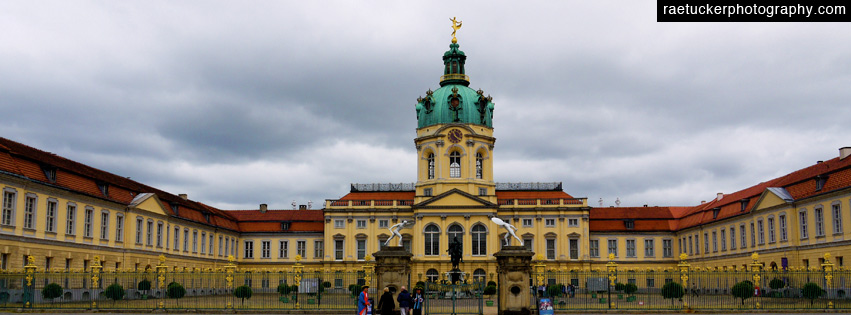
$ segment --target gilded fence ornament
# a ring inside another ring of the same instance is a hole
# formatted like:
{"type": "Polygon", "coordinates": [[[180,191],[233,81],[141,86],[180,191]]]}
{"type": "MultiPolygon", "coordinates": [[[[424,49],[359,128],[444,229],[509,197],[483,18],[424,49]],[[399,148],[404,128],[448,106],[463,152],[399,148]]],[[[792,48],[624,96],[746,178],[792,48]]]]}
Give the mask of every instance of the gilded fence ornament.
{"type": "MultiPolygon", "coordinates": [[[[830,262],[831,255],[828,253],[824,253],[824,261],[821,265],[824,272],[825,284],[825,291],[829,292],[832,285],[833,274],[834,264],[830,262]]],[[[829,309],[833,309],[834,305],[832,301],[829,301],[828,306],[829,309]]]]}
{"type": "Polygon", "coordinates": [[[545,280],[545,274],[544,274],[546,267],[545,263],[544,263],[541,255],[539,255],[539,259],[538,262],[533,265],[534,268],[536,272],[536,278],[538,287],[539,286],[543,285],[545,280]]]}
{"type": "Polygon", "coordinates": [[[32,281],[34,277],[34,273],[36,272],[37,267],[35,264],[35,257],[31,255],[27,257],[27,264],[24,268],[26,275],[26,285],[28,286],[32,286],[32,281]]]}
{"type": "MultiPolygon", "coordinates": [[[[304,271],[304,267],[300,262],[302,259],[301,255],[296,255],[295,258],[296,262],[294,266],[293,265],[294,280],[297,286],[301,284],[302,276],[304,271]]],[[[300,301],[296,300],[295,308],[300,310],[300,301]]]]}
{"type": "MultiPolygon", "coordinates": [[[[755,286],[760,286],[760,278],[761,280],[760,270],[762,266],[758,261],[759,256],[758,253],[753,253],[751,256],[752,260],[753,260],[751,264],[750,264],[753,282],[755,286]]],[[[755,306],[756,309],[762,308],[759,302],[757,302],[755,306]]]]}
{"type": "MultiPolygon", "coordinates": [[[[94,261],[91,267],[92,271],[92,278],[91,276],[92,284],[92,288],[97,290],[99,286],[100,274],[101,269],[102,271],[101,261],[99,256],[94,256],[94,261]]],[[[92,304],[92,309],[97,309],[97,303],[93,299],[92,304]]]]}

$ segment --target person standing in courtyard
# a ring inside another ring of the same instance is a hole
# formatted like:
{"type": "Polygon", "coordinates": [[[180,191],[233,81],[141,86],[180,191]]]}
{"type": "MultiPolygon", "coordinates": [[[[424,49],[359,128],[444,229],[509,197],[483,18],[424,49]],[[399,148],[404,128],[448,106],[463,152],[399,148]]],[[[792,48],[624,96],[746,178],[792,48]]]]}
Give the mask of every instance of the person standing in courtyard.
{"type": "Polygon", "coordinates": [[[384,292],[380,298],[378,305],[378,309],[380,309],[380,315],[393,315],[395,307],[395,302],[393,299],[392,294],[389,289],[389,287],[385,287],[384,292]]]}
{"type": "Polygon", "coordinates": [[[400,292],[397,297],[397,301],[399,302],[400,315],[411,315],[408,313],[411,307],[411,294],[407,291],[405,286],[401,286],[400,292]]]}
{"type": "Polygon", "coordinates": [[[357,315],[368,315],[368,309],[371,305],[369,301],[368,291],[369,287],[369,286],[366,285],[362,287],[362,291],[363,292],[359,293],[358,300],[358,310],[357,315]]]}
{"type": "Polygon", "coordinates": [[[412,297],[412,304],[413,315],[422,315],[422,311],[424,299],[423,295],[422,290],[419,286],[414,289],[414,293],[412,297]]]}

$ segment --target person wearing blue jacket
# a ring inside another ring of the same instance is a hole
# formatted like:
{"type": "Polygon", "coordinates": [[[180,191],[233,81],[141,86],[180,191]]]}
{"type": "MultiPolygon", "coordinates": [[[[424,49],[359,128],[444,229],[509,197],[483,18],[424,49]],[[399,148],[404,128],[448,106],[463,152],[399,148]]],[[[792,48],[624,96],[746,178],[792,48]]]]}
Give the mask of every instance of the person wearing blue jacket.
{"type": "Polygon", "coordinates": [[[368,306],[370,306],[369,298],[368,293],[369,286],[364,286],[362,287],[363,291],[359,294],[358,299],[358,310],[357,315],[368,315],[368,306]]]}
{"type": "Polygon", "coordinates": [[[407,290],[405,286],[401,286],[401,290],[397,297],[397,301],[399,302],[400,315],[411,315],[407,313],[411,309],[412,300],[411,296],[407,290]]]}
{"type": "Polygon", "coordinates": [[[424,299],[423,295],[422,290],[419,286],[414,289],[414,293],[412,297],[413,305],[413,315],[422,315],[422,312],[424,299]]]}

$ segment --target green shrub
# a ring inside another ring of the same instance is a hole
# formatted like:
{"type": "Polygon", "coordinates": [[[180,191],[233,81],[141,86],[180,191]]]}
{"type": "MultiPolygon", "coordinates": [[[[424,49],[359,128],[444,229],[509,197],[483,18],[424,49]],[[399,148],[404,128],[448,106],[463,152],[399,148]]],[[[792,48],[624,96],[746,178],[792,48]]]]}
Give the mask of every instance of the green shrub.
{"type": "Polygon", "coordinates": [[[497,287],[494,285],[487,285],[484,289],[483,294],[491,296],[497,293],[497,287]]]}
{"type": "Polygon", "coordinates": [[[167,287],[166,296],[173,299],[179,299],[185,296],[186,292],[185,288],[179,283],[175,282],[171,282],[167,287]]]}
{"type": "Polygon", "coordinates": [[[58,284],[54,283],[51,283],[47,285],[42,289],[42,295],[44,299],[51,300],[56,298],[62,296],[63,291],[62,287],[58,284]]]}
{"type": "Polygon", "coordinates": [[[818,284],[811,282],[804,284],[801,290],[803,297],[811,300],[811,305],[813,305],[814,300],[820,297],[826,293],[818,284]]]}
{"type": "Polygon", "coordinates": [[[492,281],[488,281],[487,284],[487,286],[497,286],[496,282],[492,281]]]}
{"type": "Polygon", "coordinates": [[[141,291],[146,291],[146,292],[151,289],[151,282],[147,279],[143,279],[145,280],[140,281],[137,286],[137,289],[141,291]]]}
{"type": "Polygon", "coordinates": [[[679,299],[683,297],[685,293],[683,287],[679,283],[675,282],[670,282],[665,284],[662,288],[661,293],[663,297],[667,299],[671,299],[673,306],[674,304],[674,299],[679,299]]]}
{"type": "Polygon", "coordinates": [[[330,288],[332,286],[331,282],[327,281],[323,282],[322,286],[325,288],[330,288]]]}
{"type": "Polygon", "coordinates": [[[349,290],[353,297],[354,296],[358,296],[362,290],[362,286],[361,286],[357,284],[352,284],[349,286],[349,290]]]}
{"type": "Polygon", "coordinates": [[[252,291],[250,287],[246,285],[243,285],[236,288],[233,293],[234,296],[241,299],[241,302],[244,306],[244,301],[246,298],[250,299],[252,295],[252,291]]]}
{"type": "Polygon", "coordinates": [[[743,281],[736,284],[732,287],[731,292],[733,296],[742,299],[742,305],[744,305],[744,301],[749,298],[753,296],[755,288],[752,282],[748,281],[743,281]]]}
{"type": "Polygon", "coordinates": [[[277,292],[281,295],[286,295],[290,293],[291,291],[291,290],[290,286],[284,283],[281,283],[277,288],[277,292]]]}
{"type": "Polygon", "coordinates": [[[777,290],[782,288],[786,285],[785,284],[782,280],[778,278],[773,278],[769,283],[769,287],[774,290],[777,290]]]}
{"type": "Polygon", "coordinates": [[[125,292],[123,286],[117,283],[113,283],[105,289],[104,294],[106,298],[113,300],[114,305],[115,301],[123,299],[125,292]]]}
{"type": "Polygon", "coordinates": [[[554,284],[556,285],[551,285],[547,287],[547,294],[552,297],[560,296],[562,294],[564,285],[560,284],[554,284]]]}
{"type": "Polygon", "coordinates": [[[622,283],[616,283],[615,286],[615,291],[621,292],[619,291],[624,291],[624,284],[622,283]]]}
{"type": "Polygon", "coordinates": [[[628,283],[624,285],[624,292],[629,295],[631,295],[637,291],[637,285],[633,283],[628,283]]]}

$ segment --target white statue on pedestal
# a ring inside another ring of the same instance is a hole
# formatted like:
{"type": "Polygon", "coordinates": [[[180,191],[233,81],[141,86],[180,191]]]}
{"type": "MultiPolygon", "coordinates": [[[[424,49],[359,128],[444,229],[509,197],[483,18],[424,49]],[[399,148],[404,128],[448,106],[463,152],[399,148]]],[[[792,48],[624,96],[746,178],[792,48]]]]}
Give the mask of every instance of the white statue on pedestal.
{"type": "Polygon", "coordinates": [[[504,221],[497,217],[493,217],[491,220],[499,226],[504,227],[507,231],[506,236],[505,234],[504,240],[506,245],[510,244],[509,235],[511,236],[519,242],[520,246],[523,246],[523,242],[515,233],[518,229],[514,226],[504,221]]]}
{"type": "Polygon", "coordinates": [[[398,246],[403,246],[402,241],[402,235],[398,232],[402,229],[410,225],[413,225],[413,222],[409,222],[406,220],[402,220],[401,222],[394,225],[388,228],[389,229],[391,233],[391,237],[384,243],[384,246],[389,246],[390,242],[394,237],[398,237],[398,246]]]}

